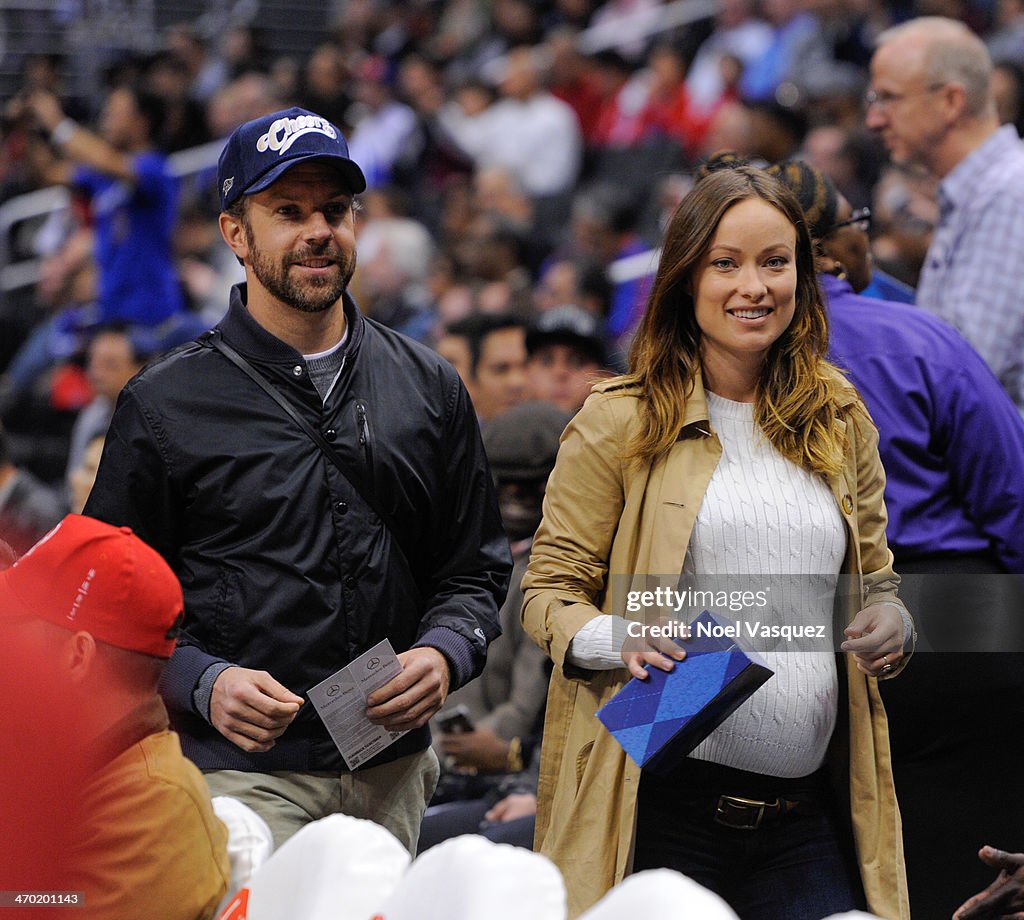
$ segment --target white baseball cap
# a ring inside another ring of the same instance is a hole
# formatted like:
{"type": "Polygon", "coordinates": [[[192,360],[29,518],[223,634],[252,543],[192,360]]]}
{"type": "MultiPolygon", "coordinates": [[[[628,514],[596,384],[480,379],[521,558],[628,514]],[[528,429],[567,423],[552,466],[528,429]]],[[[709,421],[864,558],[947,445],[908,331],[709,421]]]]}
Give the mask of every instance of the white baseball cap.
{"type": "Polygon", "coordinates": [[[667,869],[654,869],[640,872],[625,879],[589,910],[580,916],[579,920],[634,920],[651,912],[652,905],[657,905],[656,913],[659,920],[738,920],[737,915],[721,897],[679,872],[667,869]]]}
{"type": "Polygon", "coordinates": [[[369,920],[399,882],[411,862],[408,852],[389,831],[373,822],[337,813],[316,821],[304,827],[282,845],[254,874],[248,885],[240,890],[220,915],[220,920],[369,920]]]}
{"type": "Polygon", "coordinates": [[[428,850],[414,861],[400,883],[374,916],[373,920],[521,920],[566,920],[566,895],[561,873],[549,859],[522,848],[495,843],[479,835],[464,835],[446,841],[428,850]]]}

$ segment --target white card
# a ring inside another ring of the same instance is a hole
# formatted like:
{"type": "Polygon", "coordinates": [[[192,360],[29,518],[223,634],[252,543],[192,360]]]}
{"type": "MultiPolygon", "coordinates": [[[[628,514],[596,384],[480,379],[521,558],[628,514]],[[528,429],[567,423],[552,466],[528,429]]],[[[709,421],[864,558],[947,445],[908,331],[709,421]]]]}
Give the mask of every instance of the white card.
{"type": "Polygon", "coordinates": [[[372,723],[366,718],[367,698],[371,693],[401,673],[402,667],[389,641],[384,639],[349,664],[309,690],[308,695],[350,770],[354,770],[404,735],[406,731],[389,731],[383,727],[372,723]]]}

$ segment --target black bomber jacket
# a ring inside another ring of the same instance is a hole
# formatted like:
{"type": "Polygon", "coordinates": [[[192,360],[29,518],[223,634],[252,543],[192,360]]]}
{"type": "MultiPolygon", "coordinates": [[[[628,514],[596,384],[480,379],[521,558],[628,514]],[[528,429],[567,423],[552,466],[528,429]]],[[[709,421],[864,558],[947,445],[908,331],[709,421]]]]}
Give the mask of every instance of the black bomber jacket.
{"type": "MultiPolygon", "coordinates": [[[[365,318],[346,295],[349,334],[342,371],[325,405],[310,379],[301,355],[258,325],[245,307],[245,285],[233,288],[229,312],[217,328],[225,341],[246,357],[361,474],[396,527],[410,562],[395,546],[395,537],[350,484],[275,401],[224,356],[200,341],[179,348],[134,377],[120,396],[86,514],[130,528],[162,554],[181,579],[186,611],[183,633],[160,686],[185,753],[203,769],[282,770],[345,770],[344,763],[311,704],[306,705],[269,753],[245,753],[221,735],[194,706],[193,694],[206,668],[223,661],[265,671],[300,695],[385,637],[398,652],[420,644],[439,649],[449,661],[453,690],[481,672],[488,643],[499,634],[498,611],[507,590],[511,560],[474,411],[456,371],[433,351],[365,318]]],[[[409,733],[368,763],[372,766],[426,748],[427,728],[409,733]]]]}

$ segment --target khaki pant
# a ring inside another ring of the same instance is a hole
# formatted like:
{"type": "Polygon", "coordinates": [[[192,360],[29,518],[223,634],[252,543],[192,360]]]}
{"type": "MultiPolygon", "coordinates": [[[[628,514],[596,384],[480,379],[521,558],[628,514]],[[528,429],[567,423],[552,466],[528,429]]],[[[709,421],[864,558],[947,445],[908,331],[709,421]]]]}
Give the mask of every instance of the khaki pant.
{"type": "Polygon", "coordinates": [[[251,808],[265,820],[271,831],[276,849],[306,824],[331,814],[340,813],[371,820],[385,827],[415,856],[421,819],[437,783],[439,772],[438,759],[431,748],[424,751],[380,766],[351,773],[297,772],[254,773],[228,770],[208,771],[204,773],[212,796],[225,795],[238,799],[251,808]]]}

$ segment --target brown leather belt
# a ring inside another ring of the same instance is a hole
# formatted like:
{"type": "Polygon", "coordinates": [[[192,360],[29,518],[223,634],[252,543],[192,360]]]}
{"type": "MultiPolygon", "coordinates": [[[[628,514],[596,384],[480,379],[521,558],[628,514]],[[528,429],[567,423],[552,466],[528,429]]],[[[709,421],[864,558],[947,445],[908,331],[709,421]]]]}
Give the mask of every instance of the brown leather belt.
{"type": "Polygon", "coordinates": [[[715,822],[725,826],[743,830],[757,830],[763,823],[773,821],[799,808],[800,802],[779,798],[769,801],[758,800],[721,794],[717,801],[714,818],[715,822]]]}

